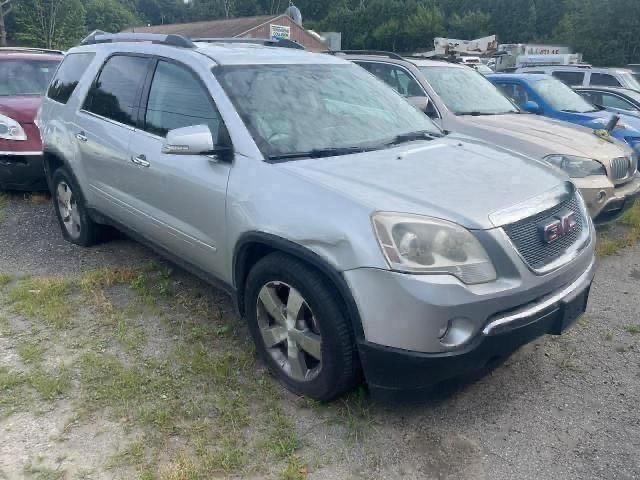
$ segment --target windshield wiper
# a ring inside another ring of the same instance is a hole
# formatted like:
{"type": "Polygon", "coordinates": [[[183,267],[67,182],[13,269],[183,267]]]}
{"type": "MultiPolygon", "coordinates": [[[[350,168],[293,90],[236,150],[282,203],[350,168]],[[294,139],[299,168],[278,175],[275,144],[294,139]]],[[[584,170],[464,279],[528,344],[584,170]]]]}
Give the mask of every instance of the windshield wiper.
{"type": "Polygon", "coordinates": [[[463,111],[461,112],[456,112],[456,115],[463,116],[467,115],[470,116],[483,116],[502,115],[510,113],[520,113],[516,111],[496,112],[492,112],[470,111],[463,111]]]}
{"type": "Polygon", "coordinates": [[[288,160],[308,158],[319,158],[345,155],[364,152],[369,149],[362,147],[336,147],[334,148],[330,148],[314,149],[302,152],[294,152],[270,155],[266,159],[273,161],[288,160]]]}
{"type": "Polygon", "coordinates": [[[599,111],[595,109],[592,110],[582,111],[581,111],[570,109],[563,109],[559,111],[570,113],[591,113],[599,111]]]}
{"type": "Polygon", "coordinates": [[[431,140],[445,136],[439,133],[427,131],[424,131],[418,131],[406,133],[395,136],[392,140],[386,143],[387,146],[396,145],[413,141],[422,140],[431,140]]]}

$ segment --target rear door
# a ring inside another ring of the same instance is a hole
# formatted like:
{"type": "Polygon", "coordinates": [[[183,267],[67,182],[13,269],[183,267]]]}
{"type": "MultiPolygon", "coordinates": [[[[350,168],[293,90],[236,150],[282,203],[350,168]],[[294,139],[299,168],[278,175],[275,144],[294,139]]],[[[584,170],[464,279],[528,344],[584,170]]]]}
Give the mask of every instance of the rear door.
{"type": "Polygon", "coordinates": [[[144,234],[155,243],[213,275],[221,275],[225,259],[216,253],[223,247],[225,235],[225,204],[227,183],[232,163],[204,155],[170,155],[161,152],[166,133],[172,129],[205,124],[211,131],[215,144],[229,142],[225,126],[208,90],[197,74],[184,64],[160,58],[146,84],[140,116],[140,126],[133,134],[128,155],[132,160],[127,165],[124,181],[129,193],[127,200],[131,208],[142,213],[144,217],[144,234]]]}
{"type": "Polygon", "coordinates": [[[126,54],[115,54],[106,60],[89,90],[84,102],[75,118],[75,134],[89,188],[92,205],[103,213],[126,226],[134,225],[139,215],[128,207],[130,193],[127,186],[126,175],[131,162],[128,153],[129,143],[136,124],[142,87],[148,73],[152,61],[150,57],[126,54]]]}

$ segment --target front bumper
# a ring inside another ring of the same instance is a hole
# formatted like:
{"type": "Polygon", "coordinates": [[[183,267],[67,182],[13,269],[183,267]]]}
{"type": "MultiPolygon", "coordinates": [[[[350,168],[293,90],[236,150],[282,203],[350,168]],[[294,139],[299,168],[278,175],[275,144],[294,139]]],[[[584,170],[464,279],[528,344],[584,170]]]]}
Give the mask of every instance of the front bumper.
{"type": "Polygon", "coordinates": [[[432,386],[442,381],[463,375],[483,368],[495,360],[507,356],[523,345],[545,334],[559,335],[574,324],[585,309],[595,269],[593,260],[588,268],[578,278],[554,292],[518,308],[497,314],[490,318],[476,337],[461,349],[438,353],[422,353],[374,344],[363,339],[359,343],[359,348],[361,360],[369,387],[378,392],[418,390],[432,386]]]}
{"type": "Polygon", "coordinates": [[[17,152],[5,151],[0,153],[0,190],[26,190],[30,191],[41,190],[46,190],[47,186],[44,169],[42,152],[17,152]]]}
{"type": "Polygon", "coordinates": [[[608,223],[615,220],[630,207],[634,204],[635,200],[640,196],[640,174],[636,173],[635,177],[630,181],[622,185],[614,187],[608,178],[604,176],[594,177],[589,177],[582,179],[573,179],[573,181],[579,189],[587,205],[590,214],[596,224],[600,225],[608,223]]]}

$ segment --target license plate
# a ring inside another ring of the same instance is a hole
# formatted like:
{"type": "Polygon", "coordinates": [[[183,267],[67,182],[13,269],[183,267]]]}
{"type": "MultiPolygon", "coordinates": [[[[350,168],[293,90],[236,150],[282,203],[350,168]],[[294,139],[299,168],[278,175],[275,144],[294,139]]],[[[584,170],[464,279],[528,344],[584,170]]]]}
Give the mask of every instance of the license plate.
{"type": "Polygon", "coordinates": [[[589,289],[587,289],[574,299],[563,304],[561,326],[560,331],[563,332],[569,328],[576,322],[579,317],[585,313],[589,294],[589,289]]]}

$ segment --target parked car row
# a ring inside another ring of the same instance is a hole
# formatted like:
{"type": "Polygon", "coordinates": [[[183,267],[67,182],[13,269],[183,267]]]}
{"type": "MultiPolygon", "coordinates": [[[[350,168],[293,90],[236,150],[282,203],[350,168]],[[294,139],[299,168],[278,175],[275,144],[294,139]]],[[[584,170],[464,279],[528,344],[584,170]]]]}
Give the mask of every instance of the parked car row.
{"type": "Polygon", "coordinates": [[[483,139],[494,145],[533,157],[563,170],[580,189],[587,203],[590,213],[597,223],[607,222],[619,216],[640,191],[640,178],[637,174],[637,157],[640,150],[640,118],[630,120],[638,130],[627,126],[628,118],[614,127],[613,136],[627,143],[632,149],[605,136],[594,135],[594,131],[603,131],[613,114],[595,108],[562,83],[545,75],[496,74],[483,77],[464,65],[438,61],[399,57],[395,55],[352,53],[342,56],[363,67],[381,79],[424,111],[443,129],[483,139]],[[525,111],[564,121],[558,122],[532,115],[527,115],[525,111]],[[576,128],[569,123],[585,126],[589,129],[576,128]],[[499,86],[503,94],[491,82],[499,86]]]}
{"type": "Polygon", "coordinates": [[[525,113],[488,80],[468,67],[383,54],[314,54],[274,41],[194,41],[175,35],[96,33],[68,52],[49,85],[37,119],[42,136],[44,171],[64,238],[85,248],[104,239],[105,228],[117,227],[201,277],[228,290],[246,321],[259,353],[275,376],[291,391],[325,401],[337,397],[365,379],[371,389],[381,393],[421,389],[492,363],[543,334],[563,334],[585,311],[594,272],[595,231],[591,218],[609,220],[630,204],[638,189],[637,156],[630,145],[589,129],[525,113]]]}

